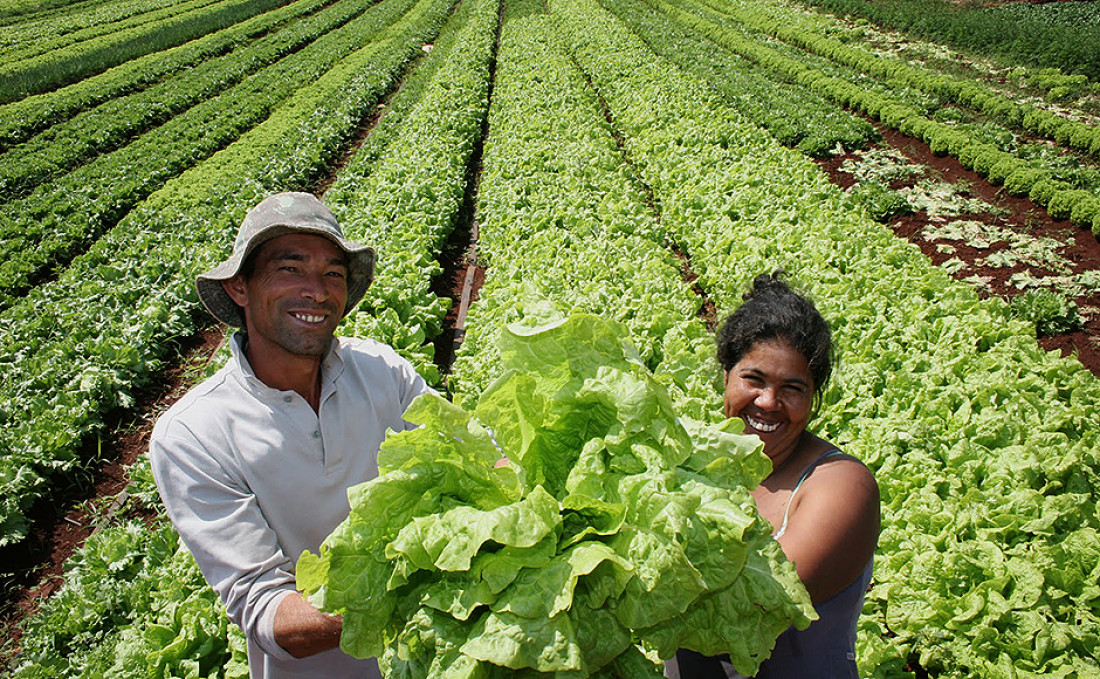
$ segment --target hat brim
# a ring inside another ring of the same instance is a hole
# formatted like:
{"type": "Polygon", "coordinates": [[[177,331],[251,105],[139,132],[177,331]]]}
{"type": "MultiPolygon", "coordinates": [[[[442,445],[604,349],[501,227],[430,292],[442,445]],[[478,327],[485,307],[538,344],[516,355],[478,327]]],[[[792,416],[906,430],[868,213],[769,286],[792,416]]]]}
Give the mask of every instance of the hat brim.
{"type": "Polygon", "coordinates": [[[322,236],[337,245],[348,257],[348,269],[347,302],[343,313],[345,317],[362,299],[374,278],[375,251],[371,247],[340,238],[328,231],[301,225],[274,225],[264,230],[262,234],[252,240],[244,250],[235,253],[216,267],[196,277],[196,289],[200,300],[210,313],[220,321],[234,327],[244,327],[245,321],[242,308],[235,303],[225,290],[222,283],[238,275],[246,259],[262,244],[277,237],[293,233],[302,233],[322,236]]]}

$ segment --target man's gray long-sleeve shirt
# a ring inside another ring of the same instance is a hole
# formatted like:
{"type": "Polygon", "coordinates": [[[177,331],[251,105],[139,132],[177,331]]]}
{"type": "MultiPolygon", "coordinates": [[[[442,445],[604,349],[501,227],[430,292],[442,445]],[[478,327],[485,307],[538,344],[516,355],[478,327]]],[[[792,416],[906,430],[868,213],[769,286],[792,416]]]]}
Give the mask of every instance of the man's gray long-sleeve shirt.
{"type": "Polygon", "coordinates": [[[337,649],[302,660],[294,659],[273,640],[274,613],[283,597],[295,591],[294,566],[303,550],[317,551],[322,541],[349,513],[346,488],[377,477],[377,450],[388,431],[412,428],[401,416],[415,396],[431,390],[410,364],[385,345],[369,340],[336,338],[323,362],[320,406],[316,413],[299,393],[269,388],[256,377],[242,352],[240,332],[232,340],[232,358],[216,374],[193,389],[158,420],[149,445],[153,471],[168,514],[208,580],[225,603],[231,620],[240,625],[247,638],[251,677],[269,679],[300,677],[378,677],[377,662],[353,659],[337,649]]]}

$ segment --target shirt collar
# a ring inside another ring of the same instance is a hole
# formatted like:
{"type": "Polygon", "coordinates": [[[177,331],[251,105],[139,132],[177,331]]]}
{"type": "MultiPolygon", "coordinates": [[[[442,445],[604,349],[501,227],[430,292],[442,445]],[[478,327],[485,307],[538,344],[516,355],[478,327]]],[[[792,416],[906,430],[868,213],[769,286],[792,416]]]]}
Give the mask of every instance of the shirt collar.
{"type": "MultiPolygon", "coordinates": [[[[251,385],[259,390],[279,394],[284,392],[270,387],[258,378],[248,360],[243,347],[247,337],[245,330],[237,330],[233,335],[230,342],[231,360],[235,362],[239,372],[243,376],[245,383],[251,385]]],[[[333,337],[322,363],[322,384],[328,384],[334,382],[343,371],[344,363],[342,355],[345,348],[339,337],[333,337]]]]}

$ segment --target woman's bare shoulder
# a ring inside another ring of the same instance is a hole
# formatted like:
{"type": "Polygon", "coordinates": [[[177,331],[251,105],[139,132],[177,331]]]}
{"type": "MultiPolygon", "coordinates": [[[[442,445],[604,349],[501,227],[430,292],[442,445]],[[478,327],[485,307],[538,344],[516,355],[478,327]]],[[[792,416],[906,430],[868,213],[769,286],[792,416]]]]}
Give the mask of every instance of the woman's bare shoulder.
{"type": "Polygon", "coordinates": [[[863,522],[872,515],[877,518],[880,508],[880,496],[877,482],[871,470],[859,459],[844,452],[821,460],[805,480],[799,492],[802,496],[799,504],[806,508],[813,507],[815,512],[825,512],[822,516],[830,516],[833,521],[846,515],[850,520],[863,522]],[[861,521],[860,516],[866,517],[861,521]]]}
{"type": "Polygon", "coordinates": [[[874,474],[867,465],[858,458],[833,446],[829,455],[820,460],[812,472],[811,476],[818,474],[835,479],[840,478],[849,478],[855,481],[862,480],[868,482],[875,483],[874,474]]]}

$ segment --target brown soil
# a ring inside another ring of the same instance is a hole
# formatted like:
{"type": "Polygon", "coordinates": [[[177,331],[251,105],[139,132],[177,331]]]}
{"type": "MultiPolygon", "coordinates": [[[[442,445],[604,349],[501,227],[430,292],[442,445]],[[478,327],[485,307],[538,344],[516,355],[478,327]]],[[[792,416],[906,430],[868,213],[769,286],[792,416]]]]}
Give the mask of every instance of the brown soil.
{"type": "Polygon", "coordinates": [[[444,273],[436,279],[435,291],[437,295],[449,298],[452,303],[443,323],[444,331],[435,338],[435,361],[445,375],[449,373],[465,334],[465,315],[469,305],[477,300],[477,293],[485,279],[486,267],[478,264],[474,248],[470,247],[467,251],[452,251],[451,259],[444,259],[444,273]]]}
{"type": "MultiPolygon", "coordinates": [[[[948,183],[963,182],[969,186],[970,195],[1005,210],[1007,214],[981,214],[965,215],[965,219],[1000,225],[1037,238],[1051,238],[1067,244],[1060,255],[1073,266],[1073,273],[1100,270],[1100,241],[1090,230],[1079,228],[1066,220],[1054,221],[1045,210],[1027,199],[1009,196],[976,173],[965,168],[956,158],[935,156],[926,143],[878,124],[883,137],[881,144],[897,149],[914,163],[926,166],[948,183]]],[[[914,242],[937,266],[952,258],[958,258],[969,265],[958,277],[967,277],[976,274],[989,279],[988,287],[979,291],[984,296],[997,295],[1008,300],[1022,291],[1007,283],[1013,274],[1026,269],[1037,278],[1053,276],[1054,272],[1021,264],[1015,266],[991,268],[975,265],[976,261],[1005,246],[1002,242],[987,250],[979,250],[961,241],[948,241],[956,250],[949,254],[940,251],[936,245],[945,241],[930,242],[922,236],[925,227],[932,222],[924,211],[893,219],[891,225],[897,235],[914,242]]],[[[1064,356],[1075,354],[1080,362],[1095,375],[1100,376],[1100,312],[1088,314],[1088,310],[1100,310],[1100,292],[1093,292],[1073,300],[1083,312],[1084,326],[1080,331],[1038,338],[1039,344],[1049,351],[1057,350],[1064,356]]],[[[853,176],[838,169],[848,155],[818,161],[834,183],[845,189],[853,184],[853,176]]],[[[902,183],[890,187],[896,189],[903,187],[902,183]]]]}
{"type": "Polygon", "coordinates": [[[479,226],[475,213],[475,197],[477,193],[477,182],[480,175],[486,121],[483,125],[482,134],[469,160],[466,174],[467,190],[455,224],[446,243],[442,247],[439,258],[443,272],[433,280],[433,291],[437,296],[449,299],[451,304],[442,324],[442,331],[433,341],[435,349],[435,363],[445,377],[451,373],[457,350],[465,338],[465,318],[470,305],[476,300],[485,278],[486,267],[479,262],[477,248],[479,233],[479,226]]]}
{"type": "MultiPolygon", "coordinates": [[[[182,396],[190,385],[189,370],[207,363],[225,337],[224,328],[216,327],[203,330],[182,343],[179,354],[185,359],[165,371],[153,386],[137,394],[134,410],[110,416],[101,440],[88,444],[84,459],[100,459],[106,462],[90,476],[83,492],[75,491],[58,506],[41,506],[34,509],[34,525],[40,526],[24,543],[3,551],[4,568],[18,574],[18,581],[7,591],[0,593],[4,598],[0,612],[0,636],[7,645],[0,650],[0,668],[5,654],[16,651],[21,632],[19,622],[36,611],[40,603],[59,589],[63,583],[64,565],[80,545],[110,518],[126,499],[125,490],[129,482],[128,469],[147,449],[149,438],[157,416],[182,396]]],[[[130,515],[155,517],[156,511],[140,508],[130,508],[130,515]]]]}

